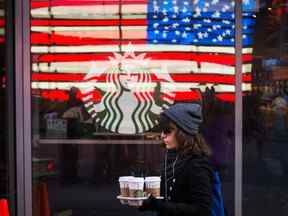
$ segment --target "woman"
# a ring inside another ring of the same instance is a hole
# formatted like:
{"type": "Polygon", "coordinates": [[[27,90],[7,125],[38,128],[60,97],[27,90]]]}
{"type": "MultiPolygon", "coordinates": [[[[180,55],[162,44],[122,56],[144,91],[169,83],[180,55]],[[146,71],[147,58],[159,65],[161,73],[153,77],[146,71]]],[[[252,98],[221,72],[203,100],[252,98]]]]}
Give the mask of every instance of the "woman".
{"type": "Polygon", "coordinates": [[[202,107],[198,104],[178,103],[163,112],[160,116],[160,126],[162,130],[161,136],[167,149],[164,162],[164,166],[161,172],[161,196],[164,196],[164,201],[151,196],[143,204],[139,209],[141,211],[155,211],[162,216],[183,216],[187,215],[192,216],[210,216],[211,212],[213,183],[213,170],[209,162],[210,149],[199,132],[199,128],[202,121],[202,107]]]}

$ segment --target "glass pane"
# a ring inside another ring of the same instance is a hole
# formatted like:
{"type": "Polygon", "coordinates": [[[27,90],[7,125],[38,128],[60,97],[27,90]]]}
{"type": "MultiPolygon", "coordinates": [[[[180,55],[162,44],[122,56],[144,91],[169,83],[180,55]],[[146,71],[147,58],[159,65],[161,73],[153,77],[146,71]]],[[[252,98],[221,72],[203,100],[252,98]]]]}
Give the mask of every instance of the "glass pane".
{"type": "Polygon", "coordinates": [[[0,11],[2,11],[2,15],[0,19],[1,19],[2,24],[0,27],[1,34],[0,35],[0,54],[2,58],[1,57],[0,66],[1,70],[0,71],[0,101],[1,99],[0,105],[1,103],[0,110],[0,121],[5,123],[1,124],[0,131],[0,144],[1,142],[0,149],[0,197],[4,196],[1,194],[7,194],[8,192],[8,161],[7,154],[8,152],[6,140],[6,135],[5,131],[6,127],[6,117],[5,119],[6,113],[6,85],[5,60],[6,56],[5,55],[5,40],[4,29],[5,31],[4,21],[5,21],[3,12],[4,13],[5,12],[4,8],[4,4],[0,4],[0,11]]]}
{"type": "Polygon", "coordinates": [[[243,142],[244,148],[244,193],[243,198],[244,206],[244,210],[243,214],[248,216],[257,214],[265,216],[272,215],[287,216],[288,206],[288,193],[287,182],[288,176],[287,157],[286,153],[288,137],[287,128],[287,102],[288,60],[287,56],[288,52],[287,46],[288,42],[288,18],[287,1],[259,1],[259,10],[253,15],[255,24],[255,30],[252,34],[254,39],[253,45],[252,80],[252,91],[248,95],[244,97],[244,138],[243,142]]]}
{"type": "MultiPolygon", "coordinates": [[[[123,207],[116,198],[119,193],[118,177],[123,175],[146,176],[159,175],[159,168],[163,159],[158,122],[159,112],[178,102],[195,102],[204,104],[205,123],[202,132],[214,151],[213,164],[221,173],[227,210],[233,213],[234,197],[234,103],[235,57],[234,40],[235,26],[234,3],[229,0],[213,1],[158,0],[112,1],[55,1],[31,0],[32,111],[33,149],[33,216],[40,215],[45,211],[54,214],[66,212],[75,215],[139,215],[137,209],[123,207]],[[44,197],[49,206],[48,210],[43,209],[39,197],[44,197]]],[[[244,91],[249,91],[251,81],[247,78],[244,91]]]]}
{"type": "MultiPolygon", "coordinates": [[[[11,73],[13,73],[13,65],[7,65],[7,58],[11,62],[13,62],[13,56],[7,56],[7,50],[12,47],[13,47],[12,40],[8,41],[6,39],[7,35],[7,27],[11,27],[13,23],[6,23],[11,19],[6,19],[8,7],[12,5],[7,1],[4,0],[0,2],[0,123],[1,121],[0,130],[0,185],[1,213],[6,214],[7,208],[3,209],[3,204],[5,208],[6,202],[9,207],[10,213],[11,216],[15,215],[15,203],[16,198],[15,187],[15,165],[14,144],[8,136],[14,133],[10,130],[13,125],[11,117],[15,113],[8,108],[13,108],[8,102],[10,102],[14,100],[13,96],[10,91],[13,87],[9,85],[13,83],[11,77],[11,73]]],[[[8,9],[12,12],[11,8],[8,9]]],[[[9,33],[11,30],[9,28],[9,33]]]]}

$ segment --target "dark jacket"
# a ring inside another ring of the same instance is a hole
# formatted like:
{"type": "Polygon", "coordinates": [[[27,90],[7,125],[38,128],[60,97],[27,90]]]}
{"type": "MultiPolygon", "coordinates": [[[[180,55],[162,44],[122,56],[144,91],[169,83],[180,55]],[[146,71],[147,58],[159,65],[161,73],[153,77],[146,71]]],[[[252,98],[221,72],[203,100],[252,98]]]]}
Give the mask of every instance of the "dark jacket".
{"type": "MultiPolygon", "coordinates": [[[[170,179],[167,183],[167,201],[160,200],[150,197],[143,205],[142,210],[152,210],[157,211],[159,216],[210,216],[211,214],[212,197],[213,185],[213,170],[207,158],[195,155],[185,162],[184,167],[180,173],[175,174],[174,178],[170,179]]],[[[164,176],[161,176],[161,196],[165,196],[165,180],[164,176]]]]}

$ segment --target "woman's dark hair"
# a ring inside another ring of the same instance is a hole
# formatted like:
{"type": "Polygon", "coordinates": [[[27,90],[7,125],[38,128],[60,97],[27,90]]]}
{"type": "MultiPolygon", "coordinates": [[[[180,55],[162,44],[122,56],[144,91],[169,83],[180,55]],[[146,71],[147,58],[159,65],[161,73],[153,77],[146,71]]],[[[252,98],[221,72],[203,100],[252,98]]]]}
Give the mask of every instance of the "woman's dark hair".
{"type": "Polygon", "coordinates": [[[175,136],[177,141],[179,153],[184,154],[194,154],[201,155],[209,157],[212,153],[211,149],[200,132],[194,135],[191,135],[187,133],[178,127],[177,126],[174,122],[164,115],[160,115],[160,126],[161,130],[165,133],[169,133],[173,131],[171,130],[176,130],[175,136]]]}
{"type": "Polygon", "coordinates": [[[208,157],[211,156],[211,150],[209,146],[202,135],[203,134],[198,133],[194,135],[190,135],[186,133],[182,130],[180,129],[176,126],[177,127],[175,137],[176,135],[176,138],[178,146],[178,151],[183,154],[192,154],[203,155],[208,157]]]}

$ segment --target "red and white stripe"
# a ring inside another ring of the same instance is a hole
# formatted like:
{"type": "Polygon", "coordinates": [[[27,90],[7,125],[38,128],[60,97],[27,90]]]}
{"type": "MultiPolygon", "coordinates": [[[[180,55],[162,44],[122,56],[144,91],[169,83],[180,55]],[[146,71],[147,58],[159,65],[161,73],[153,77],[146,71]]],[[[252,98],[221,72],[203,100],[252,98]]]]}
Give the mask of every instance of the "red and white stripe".
{"type": "MultiPolygon", "coordinates": [[[[52,0],[50,1],[31,1],[31,18],[32,86],[34,93],[38,92],[42,96],[49,99],[66,99],[67,91],[73,86],[80,87],[84,84],[83,79],[90,69],[92,61],[100,72],[110,67],[109,57],[116,52],[122,53],[131,51],[129,43],[133,44],[133,51],[137,54],[146,53],[146,58],[150,58],[149,67],[145,68],[151,73],[153,81],[148,88],[152,89],[158,80],[153,74],[161,74],[164,64],[174,82],[172,88],[168,83],[164,84],[163,90],[171,88],[176,91],[176,100],[197,99],[197,94],[191,89],[198,88],[205,91],[205,86],[214,86],[218,98],[232,102],[234,98],[235,64],[235,47],[217,47],[185,45],[156,45],[147,43],[147,0],[52,0]],[[55,96],[57,92],[62,96],[55,96]]],[[[243,91],[251,91],[252,48],[243,48],[243,91]]],[[[108,88],[104,75],[96,85],[104,89],[108,88]]],[[[84,85],[95,85],[93,82],[84,85]]]]}

